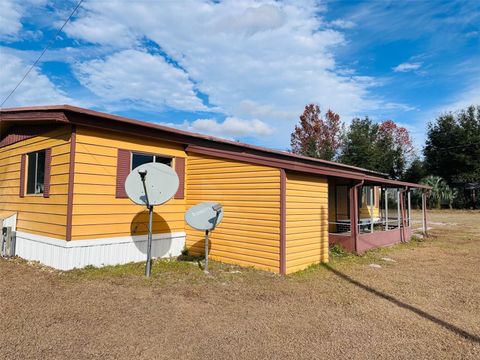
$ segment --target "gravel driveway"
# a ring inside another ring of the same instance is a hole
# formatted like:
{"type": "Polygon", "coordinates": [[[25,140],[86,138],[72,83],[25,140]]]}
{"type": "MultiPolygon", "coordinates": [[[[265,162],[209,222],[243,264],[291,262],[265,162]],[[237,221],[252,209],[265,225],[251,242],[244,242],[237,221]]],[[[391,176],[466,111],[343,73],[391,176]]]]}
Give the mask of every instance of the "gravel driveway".
{"type": "Polygon", "coordinates": [[[98,270],[92,269],[63,273],[18,260],[0,260],[0,359],[175,359],[179,358],[216,359],[445,359],[480,359],[480,212],[456,211],[431,211],[428,218],[434,223],[430,239],[371,252],[362,257],[337,255],[328,266],[317,266],[301,273],[283,277],[264,272],[213,263],[211,276],[205,277],[193,262],[155,262],[153,270],[155,276],[149,280],[144,279],[142,263],[98,270]]]}

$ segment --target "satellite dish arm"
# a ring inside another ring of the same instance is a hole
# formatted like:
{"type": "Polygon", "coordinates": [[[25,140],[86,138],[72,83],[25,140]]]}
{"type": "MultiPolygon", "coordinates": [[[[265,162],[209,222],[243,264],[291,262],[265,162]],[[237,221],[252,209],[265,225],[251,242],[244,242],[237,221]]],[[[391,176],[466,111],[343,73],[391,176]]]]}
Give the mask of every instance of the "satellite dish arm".
{"type": "Polygon", "coordinates": [[[149,209],[150,207],[149,201],[148,197],[148,194],[145,181],[146,180],[147,170],[143,170],[145,171],[138,171],[139,175],[140,175],[144,190],[146,199],[146,205],[149,209]]]}
{"type": "MultiPolygon", "coordinates": [[[[220,212],[222,208],[222,204],[218,203],[214,205],[213,204],[212,208],[216,213],[216,215],[214,221],[213,226],[211,230],[214,230],[217,224],[218,219],[220,212]]],[[[207,229],[207,233],[208,235],[208,231],[207,229]]]]}

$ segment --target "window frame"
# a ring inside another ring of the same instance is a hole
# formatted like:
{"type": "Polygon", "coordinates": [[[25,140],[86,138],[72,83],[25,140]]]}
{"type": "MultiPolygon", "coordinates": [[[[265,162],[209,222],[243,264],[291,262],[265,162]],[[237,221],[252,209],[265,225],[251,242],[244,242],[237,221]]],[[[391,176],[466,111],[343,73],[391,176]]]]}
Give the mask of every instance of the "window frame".
{"type": "Polygon", "coordinates": [[[25,196],[43,196],[45,192],[46,179],[46,175],[47,149],[41,149],[39,150],[26,153],[25,180],[24,178],[25,186],[25,196]],[[43,153],[44,154],[43,159],[43,182],[41,191],[37,191],[38,173],[38,167],[39,153],[43,153]],[[35,164],[34,177],[33,182],[34,180],[34,192],[29,192],[29,181],[30,173],[29,169],[31,160],[29,155],[35,155],[35,164]]]}
{"type": "Polygon", "coordinates": [[[365,200],[364,203],[366,207],[370,207],[375,206],[375,199],[374,186],[364,186],[366,187],[362,187],[366,190],[363,192],[364,200],[365,200]],[[370,202],[371,200],[371,204],[370,202]]]}
{"type": "Polygon", "coordinates": [[[156,161],[155,161],[157,157],[168,159],[170,159],[170,167],[174,168],[174,161],[175,157],[168,155],[155,153],[151,153],[138,151],[132,151],[134,150],[130,151],[130,162],[129,171],[131,171],[135,168],[131,167],[133,166],[133,159],[134,155],[138,155],[151,156],[153,157],[153,162],[156,163],[156,161]]]}

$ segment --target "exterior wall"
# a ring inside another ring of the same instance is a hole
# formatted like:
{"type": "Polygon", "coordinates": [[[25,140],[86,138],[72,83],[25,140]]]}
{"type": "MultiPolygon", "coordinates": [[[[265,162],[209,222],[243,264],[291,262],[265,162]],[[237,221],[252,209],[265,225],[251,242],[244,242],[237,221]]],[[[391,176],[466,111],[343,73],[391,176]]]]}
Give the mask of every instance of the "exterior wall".
{"type": "MultiPolygon", "coordinates": [[[[206,201],[219,201],[225,208],[224,218],[220,226],[211,233],[209,255],[213,259],[228,263],[233,263],[245,266],[251,266],[270,271],[279,272],[280,256],[280,170],[274,168],[202,155],[190,154],[188,158],[188,163],[186,175],[186,194],[188,207],[206,201]]],[[[187,226],[187,238],[186,243],[190,253],[198,255],[204,253],[204,233],[193,229],[187,226]]]]}
{"type": "MultiPolygon", "coordinates": [[[[76,241],[65,241],[30,233],[16,231],[16,255],[28,260],[33,260],[60,270],[68,270],[84,267],[88,265],[95,266],[117,265],[132,262],[145,261],[147,235],[76,241]]],[[[167,234],[154,234],[152,244],[152,257],[166,257],[179,255],[184,246],[185,232],[167,234]]]]}
{"type": "MultiPolygon", "coordinates": [[[[144,207],[134,204],[127,198],[116,198],[117,157],[119,149],[163,155],[174,157],[187,157],[182,146],[172,143],[168,143],[151,139],[140,138],[130,135],[78,127],[76,138],[75,169],[73,195],[72,241],[93,239],[112,238],[118,238],[143,235],[147,233],[148,225],[148,213],[144,207]]],[[[153,232],[157,234],[164,233],[176,233],[185,231],[184,221],[185,199],[172,199],[165,204],[155,207],[153,232]]]]}
{"type": "Polygon", "coordinates": [[[290,273],[301,270],[315,263],[324,262],[328,262],[328,183],[326,177],[314,176],[297,173],[291,173],[287,172],[286,191],[286,272],[290,273]]]}
{"type": "Polygon", "coordinates": [[[8,216],[8,214],[17,213],[16,231],[26,232],[58,239],[65,239],[66,233],[66,221],[70,150],[70,144],[71,128],[66,126],[23,140],[14,143],[0,148],[0,218],[8,216]],[[50,196],[44,199],[43,195],[30,195],[26,194],[22,199],[19,195],[21,154],[41,150],[51,148],[50,196]]]}

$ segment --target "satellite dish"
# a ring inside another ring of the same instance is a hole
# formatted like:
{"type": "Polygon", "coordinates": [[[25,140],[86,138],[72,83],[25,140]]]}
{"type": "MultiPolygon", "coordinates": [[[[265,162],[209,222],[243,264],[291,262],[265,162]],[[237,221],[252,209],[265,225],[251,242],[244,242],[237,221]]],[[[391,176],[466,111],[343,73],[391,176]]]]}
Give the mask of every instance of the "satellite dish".
{"type": "Polygon", "coordinates": [[[224,212],[220,204],[213,202],[205,202],[194,206],[189,209],[185,214],[185,221],[193,228],[197,230],[204,230],[202,231],[212,230],[222,221],[224,212]],[[216,210],[215,206],[220,205],[220,209],[216,210]]]}
{"type": "Polygon", "coordinates": [[[139,166],[133,170],[128,176],[125,183],[125,189],[127,194],[131,201],[139,205],[146,205],[149,211],[149,220],[147,246],[147,257],[145,275],[150,278],[151,272],[151,252],[152,240],[153,218],[153,210],[154,206],[163,204],[173,197],[177,191],[179,186],[179,180],[177,175],[171,167],[160,163],[148,163],[139,166]]]}
{"type": "Polygon", "coordinates": [[[204,272],[208,274],[208,250],[209,232],[216,228],[217,225],[222,221],[224,212],[221,204],[213,202],[205,202],[196,205],[190,208],[185,214],[185,220],[189,225],[195,229],[205,231],[205,265],[204,272]]]}
{"type": "Polygon", "coordinates": [[[161,163],[149,163],[138,166],[128,176],[125,183],[125,189],[127,194],[131,201],[139,205],[153,206],[160,205],[166,202],[174,196],[178,189],[179,183],[178,177],[174,170],[169,166],[161,163]],[[145,185],[148,197],[148,203],[141,174],[146,174],[145,179],[145,185]]]}

